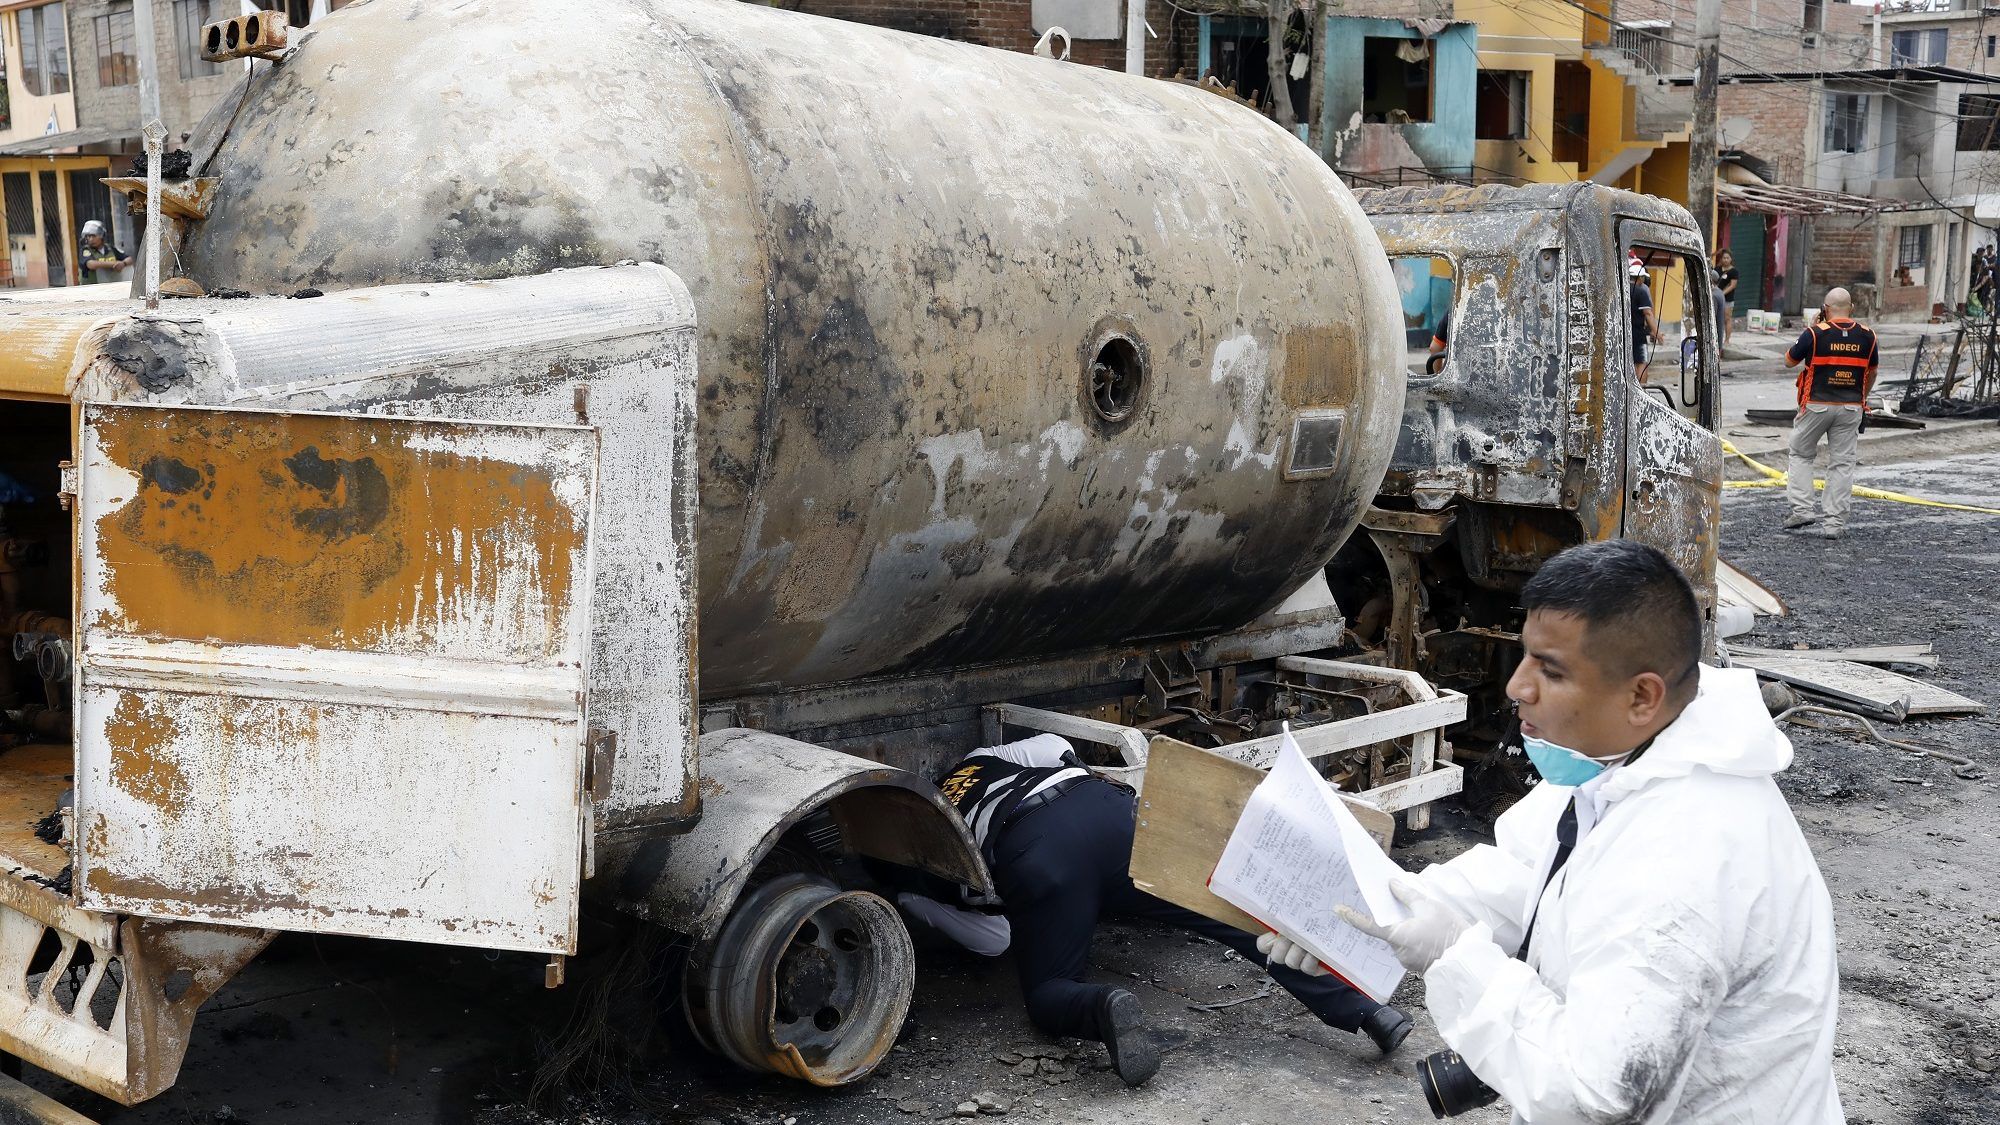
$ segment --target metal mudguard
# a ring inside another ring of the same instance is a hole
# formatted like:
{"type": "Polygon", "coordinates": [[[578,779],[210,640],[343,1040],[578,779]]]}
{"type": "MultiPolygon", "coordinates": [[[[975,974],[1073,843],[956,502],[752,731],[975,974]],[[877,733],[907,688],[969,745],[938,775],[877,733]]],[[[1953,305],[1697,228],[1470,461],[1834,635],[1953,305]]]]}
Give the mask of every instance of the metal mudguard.
{"type": "Polygon", "coordinates": [[[702,940],[716,934],[756,869],[790,828],[823,808],[832,814],[848,847],[865,856],[918,868],[986,892],[991,879],[967,826],[934,785],[917,774],[789,738],[750,729],[732,728],[703,734],[699,742],[701,818],[686,834],[654,838],[601,857],[598,886],[609,889],[619,910],[702,940]]]}

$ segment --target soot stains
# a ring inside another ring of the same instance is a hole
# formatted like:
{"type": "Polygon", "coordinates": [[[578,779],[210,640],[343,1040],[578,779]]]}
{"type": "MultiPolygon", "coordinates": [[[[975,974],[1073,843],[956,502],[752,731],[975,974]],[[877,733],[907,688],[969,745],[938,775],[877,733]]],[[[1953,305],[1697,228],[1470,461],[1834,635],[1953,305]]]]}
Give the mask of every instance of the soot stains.
{"type": "Polygon", "coordinates": [[[171,495],[183,495],[203,486],[206,477],[202,471],[177,459],[162,455],[154,455],[143,464],[140,475],[143,482],[171,495]]]}
{"type": "Polygon", "coordinates": [[[857,256],[852,248],[839,245],[831,230],[808,203],[786,208],[782,236],[775,241],[782,249],[773,262],[773,304],[770,329],[784,412],[799,415],[816,444],[831,458],[847,458],[884,432],[899,432],[907,425],[908,379],[879,341],[867,305],[859,294],[857,256]]]}
{"type": "Polygon", "coordinates": [[[390,491],[384,474],[371,458],[352,460],[322,458],[316,447],[308,446],[283,462],[296,481],[323,494],[332,504],[322,508],[303,508],[294,514],[294,524],[302,531],[333,541],[368,533],[381,524],[388,512],[390,491]]]}

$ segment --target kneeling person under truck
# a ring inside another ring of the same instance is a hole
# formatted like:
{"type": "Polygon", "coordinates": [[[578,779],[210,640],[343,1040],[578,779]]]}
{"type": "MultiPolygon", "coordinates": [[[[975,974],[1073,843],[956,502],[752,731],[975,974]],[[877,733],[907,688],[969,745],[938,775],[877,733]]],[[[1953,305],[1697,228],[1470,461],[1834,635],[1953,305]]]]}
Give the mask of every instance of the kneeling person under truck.
{"type": "Polygon", "coordinates": [[[1064,737],[1043,734],[1021,741],[977,750],[962,760],[940,785],[971,828],[991,869],[997,896],[960,895],[964,908],[905,891],[897,899],[906,912],[975,952],[995,956],[1012,947],[1030,1019],[1045,1033],[1104,1042],[1120,1078],[1132,1087],[1147,1081],[1159,1066],[1159,1051],[1147,1031],[1139,999],[1126,988],[1088,983],[1090,943],[1098,920],[1105,914],[1167,923],[1223,943],[1262,968],[1329,1026],[1367,1035],[1386,1055],[1396,1049],[1412,1027],[1406,1013],[1375,1001],[1336,978],[1310,976],[1280,964],[1267,964],[1252,935],[1138,891],[1129,874],[1134,835],[1133,790],[1090,772],[1064,737]]]}

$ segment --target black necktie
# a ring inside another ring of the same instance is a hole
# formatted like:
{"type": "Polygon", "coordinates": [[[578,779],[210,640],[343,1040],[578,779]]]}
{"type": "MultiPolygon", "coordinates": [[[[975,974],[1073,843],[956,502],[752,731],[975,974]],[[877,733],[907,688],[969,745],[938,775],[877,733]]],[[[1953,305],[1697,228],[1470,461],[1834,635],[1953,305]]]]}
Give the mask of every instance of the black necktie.
{"type": "Polygon", "coordinates": [[[1535,906],[1519,949],[1515,955],[1516,959],[1525,961],[1538,917],[1540,899],[1570,857],[1577,841],[1578,825],[1575,796],[1573,795],[1557,823],[1556,830],[1558,844],[1551,867],[1543,885],[1542,893],[1538,893],[1535,906]]]}

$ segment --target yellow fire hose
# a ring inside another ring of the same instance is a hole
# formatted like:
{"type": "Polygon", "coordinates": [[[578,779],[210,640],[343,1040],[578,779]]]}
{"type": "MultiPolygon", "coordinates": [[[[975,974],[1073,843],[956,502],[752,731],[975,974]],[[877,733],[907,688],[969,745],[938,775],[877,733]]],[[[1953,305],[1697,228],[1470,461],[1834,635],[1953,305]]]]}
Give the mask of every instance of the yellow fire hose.
{"type": "MultiPolygon", "coordinates": [[[[1855,496],[1935,508],[1995,515],[2000,515],[2000,509],[1943,502],[1869,487],[1857,486],[1852,490],[1855,496]]],[[[1745,489],[1786,487],[1788,474],[1759,462],[1744,454],[1727,441],[1723,441],[1723,449],[1726,454],[1736,457],[1765,479],[1750,481],[1725,481],[1723,487],[1745,489]]],[[[1815,489],[1824,489],[1824,479],[1814,479],[1815,489]]]]}

